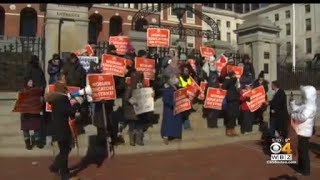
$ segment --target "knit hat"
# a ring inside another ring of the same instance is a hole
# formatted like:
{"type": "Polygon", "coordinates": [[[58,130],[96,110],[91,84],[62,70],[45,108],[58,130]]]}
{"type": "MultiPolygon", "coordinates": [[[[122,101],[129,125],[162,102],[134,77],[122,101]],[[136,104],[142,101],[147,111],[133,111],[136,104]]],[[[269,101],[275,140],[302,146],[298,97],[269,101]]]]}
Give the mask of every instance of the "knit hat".
{"type": "Polygon", "coordinates": [[[259,79],[262,78],[264,79],[264,71],[261,71],[258,76],[259,79]]]}

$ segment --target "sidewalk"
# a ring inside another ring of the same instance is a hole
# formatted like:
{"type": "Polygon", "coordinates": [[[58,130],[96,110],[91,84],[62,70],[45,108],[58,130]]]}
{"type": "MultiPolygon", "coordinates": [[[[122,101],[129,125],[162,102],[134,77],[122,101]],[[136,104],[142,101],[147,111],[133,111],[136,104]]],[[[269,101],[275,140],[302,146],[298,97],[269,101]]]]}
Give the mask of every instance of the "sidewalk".
{"type": "MultiPolygon", "coordinates": [[[[99,169],[93,164],[78,174],[81,180],[177,180],[181,179],[186,180],[268,180],[269,178],[284,175],[294,176],[294,171],[286,165],[270,165],[265,163],[270,158],[262,153],[261,148],[255,141],[246,141],[248,142],[235,143],[202,149],[178,151],[172,151],[160,153],[149,153],[129,155],[117,155],[112,159],[107,159],[99,169]]],[[[51,162],[51,157],[36,157],[28,158],[0,158],[0,164],[1,168],[0,179],[7,180],[34,180],[55,179],[54,175],[50,174],[47,168],[51,162]],[[32,165],[32,162],[37,162],[37,165],[32,165]]],[[[311,152],[311,176],[306,178],[298,176],[298,180],[315,180],[320,178],[320,159],[315,157],[311,152]]],[[[77,162],[78,158],[73,158],[69,164],[73,164],[77,162]]]]}

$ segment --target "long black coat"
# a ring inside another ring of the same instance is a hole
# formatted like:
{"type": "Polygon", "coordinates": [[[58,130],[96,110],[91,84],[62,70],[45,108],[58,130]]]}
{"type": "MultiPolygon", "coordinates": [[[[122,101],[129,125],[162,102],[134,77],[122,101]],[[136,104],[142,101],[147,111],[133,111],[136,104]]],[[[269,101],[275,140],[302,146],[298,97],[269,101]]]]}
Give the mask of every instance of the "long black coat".
{"type": "Polygon", "coordinates": [[[73,86],[80,87],[81,89],[85,87],[86,85],[86,72],[84,68],[83,68],[79,62],[74,63],[68,62],[63,66],[63,73],[64,73],[66,77],[66,81],[68,86],[73,86]]]}
{"type": "Polygon", "coordinates": [[[54,139],[58,141],[70,141],[71,143],[72,137],[71,130],[68,123],[69,119],[69,117],[73,114],[71,106],[69,99],[65,94],[59,93],[49,93],[46,97],[46,101],[50,103],[52,106],[52,128],[53,132],[52,133],[53,139],[54,139]]]}
{"type": "Polygon", "coordinates": [[[227,117],[236,118],[237,118],[239,114],[240,100],[240,95],[235,85],[236,81],[235,83],[232,79],[225,79],[225,81],[223,85],[223,89],[227,90],[226,100],[227,102],[227,107],[225,111],[226,111],[227,117]]]}
{"type": "Polygon", "coordinates": [[[289,116],[287,108],[287,98],[284,90],[280,89],[278,89],[271,101],[270,100],[270,118],[274,118],[276,121],[276,129],[282,131],[286,132],[287,131],[289,116]],[[271,112],[273,109],[274,111],[274,113],[271,112]]]}

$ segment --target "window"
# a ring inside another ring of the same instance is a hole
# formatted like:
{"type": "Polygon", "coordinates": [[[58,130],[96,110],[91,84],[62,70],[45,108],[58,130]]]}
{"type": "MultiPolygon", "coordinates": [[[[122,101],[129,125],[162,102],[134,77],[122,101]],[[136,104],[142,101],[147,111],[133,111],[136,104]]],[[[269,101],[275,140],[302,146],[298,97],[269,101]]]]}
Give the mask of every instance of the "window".
{"type": "Polygon", "coordinates": [[[134,3],[134,9],[139,9],[139,4],[138,3],[134,3]]]}
{"type": "Polygon", "coordinates": [[[195,41],[195,37],[191,36],[187,36],[187,42],[186,40],[187,44],[187,47],[190,48],[194,48],[195,41]]]}
{"type": "Polygon", "coordinates": [[[219,9],[225,9],[225,3],[216,3],[216,8],[219,9]]]}
{"type": "Polygon", "coordinates": [[[227,41],[230,42],[231,42],[231,33],[229,32],[227,32],[227,41]]]}
{"type": "Polygon", "coordinates": [[[221,24],[221,21],[219,20],[217,20],[217,24],[220,28],[221,24]]]}
{"type": "Polygon", "coordinates": [[[5,25],[5,11],[0,5],[0,36],[3,36],[4,35],[5,25]]]}
{"type": "Polygon", "coordinates": [[[278,44],[277,47],[277,57],[280,56],[281,49],[281,45],[278,44]]]}
{"type": "Polygon", "coordinates": [[[232,11],[232,4],[230,3],[225,4],[227,5],[227,8],[225,9],[232,11]]]}
{"type": "Polygon", "coordinates": [[[117,36],[122,33],[122,25],[123,21],[121,17],[119,16],[112,16],[109,21],[110,22],[109,25],[109,36],[117,36]]]}
{"type": "Polygon", "coordinates": [[[264,71],[267,75],[269,72],[269,64],[268,63],[264,63],[264,71]]]}
{"type": "Polygon", "coordinates": [[[279,14],[275,14],[274,17],[275,17],[275,21],[279,21],[279,14]]]}
{"type": "Polygon", "coordinates": [[[103,19],[101,15],[97,14],[94,14],[89,17],[88,35],[88,43],[91,44],[97,44],[98,38],[99,35],[102,29],[102,23],[103,19]]]}
{"type": "Polygon", "coordinates": [[[308,5],[305,5],[305,13],[310,13],[310,4],[306,4],[308,5]]]}
{"type": "Polygon", "coordinates": [[[237,13],[243,13],[243,4],[241,3],[237,3],[239,4],[234,4],[234,11],[237,13]]]}
{"type": "Polygon", "coordinates": [[[194,44],[192,43],[187,43],[187,47],[190,48],[194,48],[194,44]]]}
{"type": "Polygon", "coordinates": [[[179,40],[179,36],[177,35],[171,35],[171,40],[172,38],[171,42],[171,46],[173,47],[177,47],[178,45],[179,40]]]}
{"type": "Polygon", "coordinates": [[[264,59],[270,59],[270,53],[268,52],[264,52],[264,59]]]}
{"type": "Polygon", "coordinates": [[[305,22],[306,26],[306,31],[311,31],[312,27],[311,26],[311,20],[309,17],[308,20],[307,18],[305,22]]]}
{"type": "Polygon", "coordinates": [[[187,18],[194,18],[194,14],[190,11],[186,11],[188,12],[185,14],[187,14],[187,18]]]}
{"type": "Polygon", "coordinates": [[[287,20],[288,19],[291,17],[290,10],[288,10],[285,12],[285,16],[287,20]]]}
{"type": "Polygon", "coordinates": [[[311,38],[307,38],[306,41],[306,53],[312,53],[312,42],[311,38]]]}
{"type": "Polygon", "coordinates": [[[222,34],[218,33],[217,38],[217,40],[221,40],[221,35],[222,34]]]}
{"type": "Polygon", "coordinates": [[[287,42],[286,45],[287,56],[290,56],[291,54],[292,49],[291,44],[291,42],[287,42]]]}
{"type": "Polygon", "coordinates": [[[20,13],[20,36],[33,37],[35,37],[37,32],[37,12],[32,8],[27,7],[23,9],[22,9],[20,13]]]}
{"type": "Polygon", "coordinates": [[[226,27],[229,28],[230,28],[230,21],[227,21],[226,23],[226,27]]]}
{"type": "Polygon", "coordinates": [[[286,34],[287,36],[291,35],[291,26],[289,22],[287,25],[286,23],[286,34]]]}

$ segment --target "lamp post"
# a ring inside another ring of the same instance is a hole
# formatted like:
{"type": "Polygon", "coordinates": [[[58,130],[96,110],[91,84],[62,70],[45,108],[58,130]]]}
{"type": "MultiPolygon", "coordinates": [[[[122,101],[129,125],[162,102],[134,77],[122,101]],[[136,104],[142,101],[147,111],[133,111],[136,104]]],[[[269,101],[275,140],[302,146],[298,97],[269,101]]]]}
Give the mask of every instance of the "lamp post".
{"type": "MultiPolygon", "coordinates": [[[[181,3],[174,3],[172,7],[172,11],[174,12],[177,17],[179,21],[178,28],[179,26],[179,42],[180,42],[181,42],[183,33],[183,24],[182,20],[184,15],[186,11],[186,8],[187,4],[181,3]]],[[[178,48],[179,56],[180,58],[181,51],[181,47],[180,43],[179,44],[178,48]]]]}

